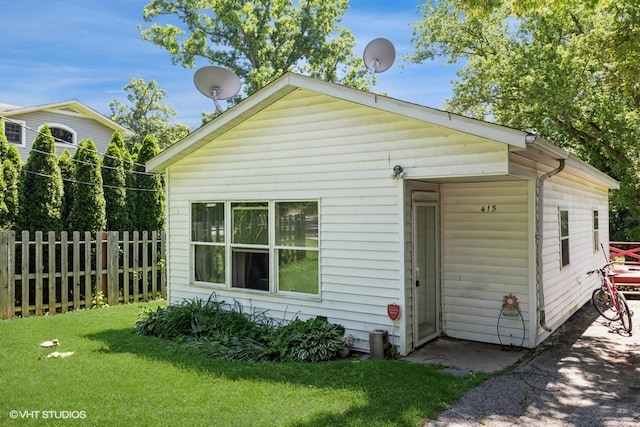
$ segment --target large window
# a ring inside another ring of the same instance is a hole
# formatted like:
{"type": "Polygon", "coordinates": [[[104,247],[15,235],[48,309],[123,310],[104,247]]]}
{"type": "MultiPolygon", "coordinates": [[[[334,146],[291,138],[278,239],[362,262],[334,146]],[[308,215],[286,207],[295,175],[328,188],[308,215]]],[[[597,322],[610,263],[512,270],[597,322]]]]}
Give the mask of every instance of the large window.
{"type": "Polygon", "coordinates": [[[569,246],[569,212],[566,210],[559,210],[560,239],[561,265],[563,267],[570,263],[569,246]]]}
{"type": "Polygon", "coordinates": [[[254,202],[200,202],[191,204],[192,248],[194,278],[196,282],[213,283],[236,289],[249,289],[268,292],[290,292],[315,295],[319,294],[319,280],[318,203],[314,201],[258,201],[254,202]]]}

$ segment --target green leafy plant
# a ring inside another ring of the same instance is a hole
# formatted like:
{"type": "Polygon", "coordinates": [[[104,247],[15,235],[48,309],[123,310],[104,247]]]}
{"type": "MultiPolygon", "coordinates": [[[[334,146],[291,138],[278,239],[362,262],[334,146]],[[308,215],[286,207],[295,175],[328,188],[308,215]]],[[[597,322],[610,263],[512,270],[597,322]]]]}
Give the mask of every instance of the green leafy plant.
{"type": "Polygon", "coordinates": [[[329,323],[325,317],[317,317],[303,321],[297,317],[289,323],[279,322],[269,317],[266,312],[252,309],[247,313],[237,301],[232,305],[217,301],[213,295],[207,300],[193,299],[145,313],[134,325],[134,331],[139,334],[174,339],[177,346],[195,349],[209,356],[229,360],[258,361],[298,361],[321,362],[339,358],[353,342],[351,338],[344,336],[344,326],[329,323]]]}
{"type": "Polygon", "coordinates": [[[106,297],[102,291],[97,291],[94,295],[92,299],[91,309],[100,308],[105,308],[109,306],[107,302],[107,298],[106,297]]]}

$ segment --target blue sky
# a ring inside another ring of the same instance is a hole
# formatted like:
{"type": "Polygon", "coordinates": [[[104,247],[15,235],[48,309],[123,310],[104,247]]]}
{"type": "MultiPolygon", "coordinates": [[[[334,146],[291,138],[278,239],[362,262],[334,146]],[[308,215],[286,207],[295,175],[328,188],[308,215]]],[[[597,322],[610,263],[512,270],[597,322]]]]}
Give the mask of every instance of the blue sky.
{"type": "MultiPolygon", "coordinates": [[[[0,30],[0,102],[22,106],[37,105],[75,99],[106,115],[110,114],[109,103],[116,98],[126,102],[126,94],[123,89],[132,77],[154,80],[168,93],[165,102],[178,111],[175,121],[187,124],[193,129],[200,125],[201,111],[213,111],[212,101],[201,95],[193,85],[193,70],[172,65],[169,55],[164,49],[142,40],[137,29],[138,24],[149,26],[140,18],[147,0],[2,0],[3,21],[0,30]]],[[[392,97],[436,108],[443,108],[445,99],[451,96],[451,82],[455,77],[455,68],[444,64],[443,60],[416,65],[403,62],[401,58],[412,51],[411,37],[413,24],[418,18],[416,9],[421,0],[351,0],[351,6],[341,24],[353,32],[357,41],[356,52],[360,55],[369,41],[378,37],[385,37],[394,43],[398,57],[390,70],[377,75],[378,83],[373,90],[392,97]]],[[[196,66],[211,65],[204,60],[196,66]]]]}

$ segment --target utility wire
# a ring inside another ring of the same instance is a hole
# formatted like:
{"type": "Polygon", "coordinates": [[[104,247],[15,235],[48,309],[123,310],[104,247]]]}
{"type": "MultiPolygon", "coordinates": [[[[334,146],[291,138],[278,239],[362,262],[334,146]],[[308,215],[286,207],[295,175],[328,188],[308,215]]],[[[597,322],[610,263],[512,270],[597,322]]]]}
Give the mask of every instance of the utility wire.
{"type": "MultiPolygon", "coordinates": [[[[0,117],[4,120],[17,125],[40,135],[52,137],[56,142],[67,145],[76,149],[80,149],[79,145],[70,144],[69,142],[51,135],[47,135],[41,131],[33,128],[2,115],[0,117]]],[[[105,158],[117,159],[122,161],[123,163],[127,163],[136,166],[145,167],[145,165],[143,164],[131,161],[114,156],[108,155],[105,153],[101,153],[98,151],[82,147],[82,149],[95,153],[105,158]]],[[[24,147],[25,150],[37,152],[58,157],[56,154],[42,151],[31,148],[24,147]]],[[[160,175],[162,174],[157,174],[132,170],[133,173],[148,175],[160,175]]],[[[72,160],[76,162],[83,162],[76,159],[72,160]]],[[[105,168],[112,168],[112,167],[101,165],[105,168]]]]}
{"type": "MultiPolygon", "coordinates": [[[[110,188],[117,189],[122,188],[128,191],[158,192],[162,190],[156,189],[148,189],[128,187],[112,186],[113,185],[102,184],[101,186],[104,188],[110,188]]],[[[68,178],[62,177],[62,180],[73,183],[80,184],[95,186],[99,186],[99,184],[95,183],[80,181],[68,178]]],[[[49,178],[55,178],[51,175],[45,174],[33,171],[23,170],[23,172],[34,175],[49,178]]]]}

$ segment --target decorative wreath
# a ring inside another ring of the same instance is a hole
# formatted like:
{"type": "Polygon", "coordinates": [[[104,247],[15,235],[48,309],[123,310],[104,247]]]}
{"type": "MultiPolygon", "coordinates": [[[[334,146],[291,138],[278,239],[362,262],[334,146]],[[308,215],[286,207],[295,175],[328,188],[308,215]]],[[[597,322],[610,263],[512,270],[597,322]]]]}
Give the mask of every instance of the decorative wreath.
{"type": "Polygon", "coordinates": [[[510,293],[510,294],[504,296],[503,299],[502,307],[506,310],[517,310],[518,308],[518,301],[517,297],[510,293]]]}

